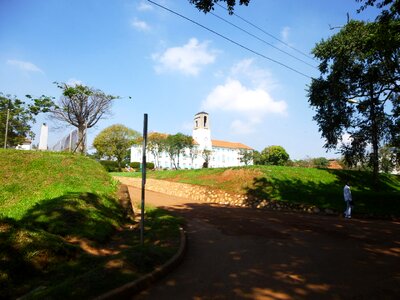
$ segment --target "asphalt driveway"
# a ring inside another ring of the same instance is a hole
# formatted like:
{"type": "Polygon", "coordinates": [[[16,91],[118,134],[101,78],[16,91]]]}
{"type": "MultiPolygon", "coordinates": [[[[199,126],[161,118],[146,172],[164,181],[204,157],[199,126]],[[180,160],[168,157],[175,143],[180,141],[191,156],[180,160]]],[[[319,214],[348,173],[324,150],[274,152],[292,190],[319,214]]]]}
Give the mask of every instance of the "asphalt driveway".
{"type": "MultiPolygon", "coordinates": [[[[183,263],[163,279],[133,298],[140,299],[270,299],[276,300],[289,299],[400,299],[400,223],[394,221],[346,219],[338,217],[227,207],[202,203],[194,203],[190,200],[147,191],[146,202],[166,209],[185,218],[187,222],[188,248],[183,263]]],[[[131,197],[137,202],[140,198],[140,190],[129,186],[131,197]]]]}

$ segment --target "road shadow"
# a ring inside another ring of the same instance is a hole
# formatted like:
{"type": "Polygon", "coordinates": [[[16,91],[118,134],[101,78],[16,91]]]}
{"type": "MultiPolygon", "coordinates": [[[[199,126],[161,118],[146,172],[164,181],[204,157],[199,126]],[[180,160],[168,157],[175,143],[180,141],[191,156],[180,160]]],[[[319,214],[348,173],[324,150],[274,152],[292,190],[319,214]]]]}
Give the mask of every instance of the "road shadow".
{"type": "Polygon", "coordinates": [[[137,299],[156,299],[162,295],[165,299],[174,295],[176,299],[374,299],[400,299],[400,276],[398,265],[400,254],[400,223],[384,221],[348,220],[336,217],[284,212],[275,212],[197,203],[187,203],[171,207],[162,207],[172,213],[184,217],[187,221],[188,243],[188,251],[182,266],[165,279],[162,283],[141,294],[137,299]]]}

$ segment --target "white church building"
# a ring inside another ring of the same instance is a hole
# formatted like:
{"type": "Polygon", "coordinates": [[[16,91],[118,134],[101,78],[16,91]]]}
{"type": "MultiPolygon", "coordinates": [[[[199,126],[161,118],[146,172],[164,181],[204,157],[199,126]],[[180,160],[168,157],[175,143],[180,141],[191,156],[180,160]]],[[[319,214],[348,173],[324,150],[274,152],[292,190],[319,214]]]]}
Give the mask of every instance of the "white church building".
{"type": "MultiPolygon", "coordinates": [[[[243,150],[252,151],[254,150],[250,147],[241,143],[216,140],[211,138],[210,122],[208,113],[204,112],[199,112],[194,117],[193,131],[192,135],[194,142],[194,150],[197,155],[196,157],[190,157],[190,153],[189,149],[185,149],[180,157],[179,166],[182,169],[195,169],[202,168],[205,161],[201,153],[205,150],[209,150],[210,156],[208,168],[218,168],[240,166],[246,165],[240,159],[242,155],[241,153],[243,150]]],[[[167,169],[173,169],[173,164],[167,152],[162,152],[158,160],[160,168],[167,169]]],[[[131,162],[140,162],[142,159],[142,146],[137,145],[131,148],[131,162]]],[[[147,162],[155,163],[155,156],[147,150],[146,157],[147,162]]],[[[251,160],[250,165],[253,164],[251,160]]]]}

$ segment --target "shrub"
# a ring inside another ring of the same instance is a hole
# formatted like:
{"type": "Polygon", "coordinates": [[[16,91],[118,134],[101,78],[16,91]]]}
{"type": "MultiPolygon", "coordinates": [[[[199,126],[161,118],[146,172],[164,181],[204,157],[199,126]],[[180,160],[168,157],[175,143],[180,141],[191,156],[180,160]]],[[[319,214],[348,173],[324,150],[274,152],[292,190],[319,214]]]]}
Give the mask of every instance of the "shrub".
{"type": "Polygon", "coordinates": [[[327,168],[329,165],[329,160],[323,157],[318,157],[320,158],[313,158],[312,161],[313,166],[319,168],[327,168]]]}
{"type": "Polygon", "coordinates": [[[282,146],[270,146],[261,151],[261,158],[262,164],[267,165],[285,165],[286,163],[289,159],[289,155],[286,151],[282,146]]]}
{"type": "MultiPolygon", "coordinates": [[[[141,162],[133,162],[129,163],[129,164],[131,168],[132,166],[133,169],[140,170],[141,168],[141,162]]],[[[154,169],[154,163],[150,162],[147,162],[146,165],[146,169],[154,169]]]]}
{"type": "Polygon", "coordinates": [[[100,160],[99,162],[101,163],[108,173],[109,172],[118,172],[120,171],[118,166],[118,162],[116,161],[100,160]]]}

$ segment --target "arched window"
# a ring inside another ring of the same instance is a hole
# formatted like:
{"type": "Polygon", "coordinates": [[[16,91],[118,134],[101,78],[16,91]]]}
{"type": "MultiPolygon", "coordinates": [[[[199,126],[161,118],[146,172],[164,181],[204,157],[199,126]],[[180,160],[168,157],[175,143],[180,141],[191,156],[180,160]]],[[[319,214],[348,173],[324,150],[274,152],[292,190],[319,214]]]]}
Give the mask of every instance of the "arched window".
{"type": "Polygon", "coordinates": [[[204,126],[206,129],[207,125],[207,116],[204,116],[204,126]]]}

